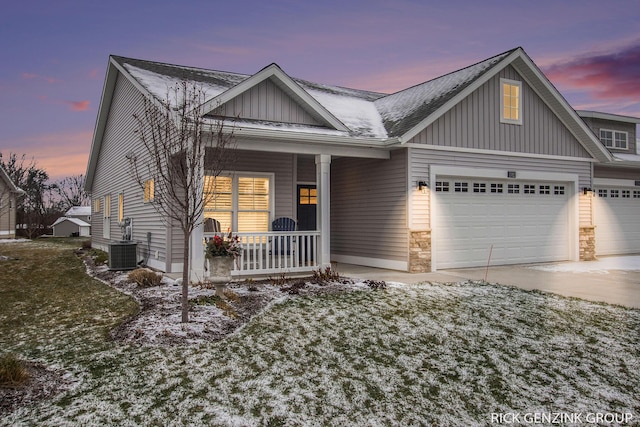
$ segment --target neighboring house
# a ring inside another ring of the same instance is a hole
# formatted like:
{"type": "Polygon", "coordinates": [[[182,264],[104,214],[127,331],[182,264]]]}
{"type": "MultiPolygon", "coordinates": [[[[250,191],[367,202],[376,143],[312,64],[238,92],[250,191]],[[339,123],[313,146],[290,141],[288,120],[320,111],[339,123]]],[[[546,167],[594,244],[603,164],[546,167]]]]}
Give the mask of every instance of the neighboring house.
{"type": "Polygon", "coordinates": [[[595,245],[596,255],[609,255],[635,253],[640,253],[640,156],[638,152],[637,126],[640,122],[640,118],[589,111],[578,111],[579,114],[613,155],[613,162],[594,164],[593,191],[595,197],[593,215],[593,222],[595,226],[595,245]]]}
{"type": "Polygon", "coordinates": [[[76,218],[88,223],[90,223],[91,219],[91,206],[72,206],[65,214],[64,216],[70,218],[76,218]]]}
{"type": "MultiPolygon", "coordinates": [[[[246,245],[235,275],[316,269],[333,261],[417,272],[486,265],[490,256],[492,265],[595,258],[595,239],[592,188],[597,187],[594,172],[624,174],[626,182],[640,179],[640,169],[634,161],[618,160],[605,146],[520,47],[448,74],[390,95],[328,85],[292,78],[274,63],[251,75],[186,67],[114,56],[110,58],[86,176],[86,189],[93,198],[92,226],[94,247],[108,249],[109,242],[119,238],[118,221],[126,216],[134,219],[133,239],[149,245],[149,265],[168,272],[182,271],[181,235],[178,227],[165,226],[151,204],[153,197],[133,183],[125,155],[139,149],[132,115],[141,110],[144,98],[165,98],[168,86],[183,80],[200,84],[210,98],[205,105],[210,111],[219,106],[227,117],[237,117],[234,130],[239,153],[234,168],[219,178],[221,194],[203,215],[220,223],[220,229],[238,231],[246,245]],[[283,216],[297,220],[297,232],[271,232],[270,222],[283,216]],[[285,236],[295,243],[285,256],[273,245],[285,236]]],[[[204,237],[213,235],[202,227],[193,232],[192,248],[200,248],[204,237]]],[[[203,268],[202,251],[195,250],[191,268],[199,275],[203,268]]],[[[626,237],[624,248],[637,246],[637,236],[626,237]]],[[[635,140],[629,129],[628,144],[635,140]]]]}
{"type": "Polygon", "coordinates": [[[1,165],[0,166],[0,239],[7,238],[15,238],[16,226],[16,213],[17,197],[24,192],[15,185],[1,165]]]}
{"type": "Polygon", "coordinates": [[[72,237],[85,236],[87,237],[91,235],[90,231],[91,227],[89,223],[77,218],[61,217],[56,220],[52,226],[53,230],[53,235],[56,237],[72,237]]]}

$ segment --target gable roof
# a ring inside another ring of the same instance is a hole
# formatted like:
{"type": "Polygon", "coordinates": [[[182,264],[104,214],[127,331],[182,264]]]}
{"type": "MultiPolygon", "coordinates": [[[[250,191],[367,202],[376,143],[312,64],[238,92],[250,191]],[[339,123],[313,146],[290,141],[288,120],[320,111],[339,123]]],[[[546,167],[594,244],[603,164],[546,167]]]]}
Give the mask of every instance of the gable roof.
{"type": "Polygon", "coordinates": [[[72,206],[65,214],[65,216],[69,217],[74,216],[90,216],[91,214],[91,206],[72,206]]]}
{"type": "Polygon", "coordinates": [[[268,79],[324,126],[316,126],[242,119],[236,123],[248,135],[285,135],[289,132],[296,137],[314,135],[322,140],[336,138],[343,143],[367,141],[372,147],[388,148],[408,141],[505,68],[512,66],[592,156],[599,161],[611,162],[613,157],[590,129],[522,49],[518,47],[461,69],[390,95],[317,83],[290,77],[275,62],[252,75],[182,66],[117,56],[110,57],[86,175],[86,189],[91,189],[99,150],[117,77],[121,73],[143,94],[152,99],[162,100],[167,98],[169,88],[184,80],[201,86],[209,99],[204,105],[206,111],[228,102],[268,79]]]}
{"type": "Polygon", "coordinates": [[[61,217],[60,216],[51,226],[55,226],[66,221],[70,222],[78,226],[83,227],[90,227],[90,224],[77,218],[61,217]]]}

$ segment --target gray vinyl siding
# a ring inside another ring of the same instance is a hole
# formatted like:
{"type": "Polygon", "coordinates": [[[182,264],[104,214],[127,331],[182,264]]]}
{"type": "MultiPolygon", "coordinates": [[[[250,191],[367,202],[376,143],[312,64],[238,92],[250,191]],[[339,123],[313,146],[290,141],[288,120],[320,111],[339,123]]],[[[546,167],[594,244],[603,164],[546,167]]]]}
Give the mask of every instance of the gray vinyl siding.
{"type": "Polygon", "coordinates": [[[143,201],[143,191],[132,176],[126,154],[132,150],[141,157],[142,153],[135,134],[136,124],[133,118],[134,112],[139,112],[143,106],[143,97],[127,79],[119,75],[115,85],[112,103],[106,125],[95,173],[92,191],[92,199],[100,198],[101,209],[99,213],[92,212],[91,222],[92,228],[92,241],[94,246],[106,248],[110,241],[103,238],[104,196],[110,193],[111,199],[111,240],[120,240],[122,231],[118,225],[118,196],[121,192],[124,196],[124,216],[133,219],[133,240],[139,242],[138,256],[139,260],[147,250],[147,232],[151,232],[151,260],[165,264],[166,228],[161,218],[152,205],[143,201]],[[154,256],[157,250],[159,259],[154,256]]]}
{"type": "Polygon", "coordinates": [[[300,124],[313,125],[320,125],[320,123],[316,120],[294,100],[269,79],[267,79],[221,106],[221,111],[223,115],[230,117],[239,117],[245,119],[259,120],[300,124]]]}
{"type": "MultiPolygon", "coordinates": [[[[591,163],[583,161],[541,158],[530,158],[518,156],[512,156],[472,153],[453,152],[415,148],[411,148],[410,153],[410,181],[415,188],[417,181],[426,181],[432,187],[429,181],[431,165],[524,171],[575,174],[579,177],[578,191],[585,187],[591,187],[591,163]]],[[[430,229],[429,202],[428,192],[424,194],[416,194],[413,199],[411,228],[417,230],[430,229]]],[[[591,225],[591,216],[590,199],[580,197],[579,219],[580,225],[591,225]]]]}
{"type": "Polygon", "coordinates": [[[624,179],[629,180],[640,181],[640,170],[633,168],[624,168],[608,167],[604,165],[600,165],[596,164],[594,167],[594,177],[597,178],[624,179]]]}
{"type": "Polygon", "coordinates": [[[339,158],[332,160],[331,169],[331,253],[337,255],[345,255],[383,259],[397,261],[408,261],[407,197],[407,150],[392,151],[390,160],[361,159],[353,158],[339,158]]]}
{"type": "Polygon", "coordinates": [[[412,139],[411,142],[441,146],[468,148],[574,157],[590,158],[591,156],[557,117],[523,79],[513,67],[509,66],[476,90],[412,139]],[[500,98],[500,77],[522,82],[522,125],[500,123],[500,98]]]}

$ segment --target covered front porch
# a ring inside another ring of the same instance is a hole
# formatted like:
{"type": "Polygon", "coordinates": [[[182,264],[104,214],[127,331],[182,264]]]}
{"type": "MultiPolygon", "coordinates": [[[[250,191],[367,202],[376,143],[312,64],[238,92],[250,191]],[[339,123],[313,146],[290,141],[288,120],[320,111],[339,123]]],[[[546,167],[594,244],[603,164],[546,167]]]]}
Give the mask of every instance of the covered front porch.
{"type": "Polygon", "coordinates": [[[326,154],[282,153],[241,151],[234,165],[234,170],[219,174],[212,186],[215,196],[205,207],[201,225],[194,230],[191,240],[191,280],[207,280],[209,271],[204,254],[204,244],[216,235],[226,235],[230,232],[240,240],[242,248],[231,275],[236,278],[288,274],[304,274],[330,265],[330,177],[331,155],[326,154]]]}

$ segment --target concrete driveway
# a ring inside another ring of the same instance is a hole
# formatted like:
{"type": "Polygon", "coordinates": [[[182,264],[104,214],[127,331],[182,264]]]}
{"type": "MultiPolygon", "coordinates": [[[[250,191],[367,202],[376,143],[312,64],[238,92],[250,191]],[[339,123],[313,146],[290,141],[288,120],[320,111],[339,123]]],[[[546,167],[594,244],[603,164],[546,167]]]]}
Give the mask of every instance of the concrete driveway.
{"type": "Polygon", "coordinates": [[[510,285],[529,290],[534,289],[587,300],[640,308],[640,256],[630,256],[626,257],[608,257],[592,262],[575,262],[490,267],[487,274],[486,267],[444,270],[432,273],[410,273],[344,264],[337,264],[336,269],[342,275],[346,277],[380,280],[413,284],[427,281],[436,282],[454,282],[466,280],[484,280],[486,272],[488,282],[510,285]]]}

